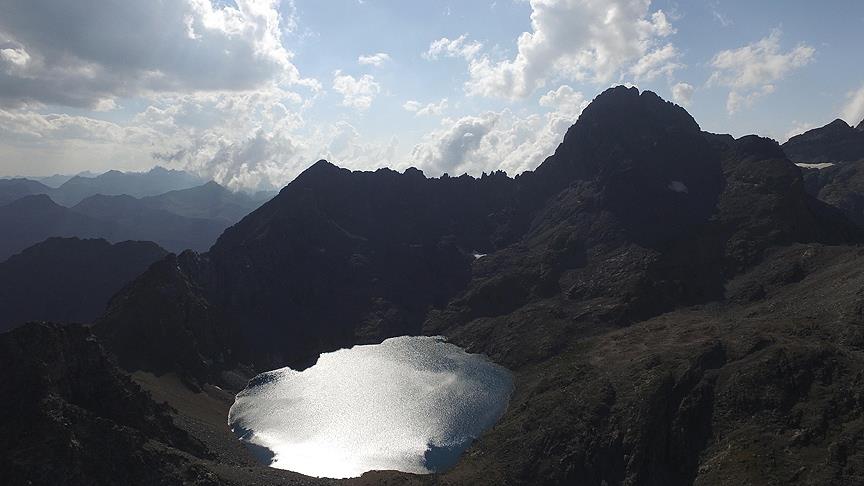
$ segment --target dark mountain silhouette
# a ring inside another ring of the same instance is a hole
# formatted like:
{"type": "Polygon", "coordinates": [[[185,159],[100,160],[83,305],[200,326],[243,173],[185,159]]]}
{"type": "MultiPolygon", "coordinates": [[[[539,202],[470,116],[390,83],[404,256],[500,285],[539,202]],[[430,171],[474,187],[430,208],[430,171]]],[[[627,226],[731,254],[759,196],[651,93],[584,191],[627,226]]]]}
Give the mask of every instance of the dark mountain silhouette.
{"type": "Polygon", "coordinates": [[[74,206],[86,198],[95,195],[129,195],[137,198],[162,194],[166,192],[194,187],[208,182],[184,171],[170,170],[157,166],[147,172],[122,172],[113,170],[94,177],[75,176],[50,193],[53,199],[62,205],[69,207],[74,206]]]}
{"type": "MultiPolygon", "coordinates": [[[[209,383],[237,391],[253,373],[283,366],[308,367],[320,352],[401,334],[440,334],[472,352],[481,352],[515,372],[515,391],[502,421],[473,445],[452,471],[433,477],[373,472],[353,482],[360,484],[566,484],[612,485],[769,484],[858,484],[864,475],[864,456],[858,453],[863,409],[856,397],[864,367],[862,341],[860,230],[838,210],[806,193],[802,173],[774,141],[754,136],[740,138],[703,132],[686,111],[650,93],[618,86],[598,96],[568,131],[561,146],[535,170],[511,179],[503,174],[427,179],[419,170],[352,172],[319,160],[268,202],[225,231],[208,253],[168,255],[116,295],[94,329],[97,339],[156,396],[177,406],[176,425],[203,442],[208,452],[189,452],[187,462],[161,457],[152,461],[169,476],[191,462],[216,483],[318,484],[317,480],[270,470],[266,481],[257,475],[266,468],[250,466],[228,451],[237,443],[224,428],[225,405],[207,402],[220,411],[210,420],[188,403],[205,400],[209,383]],[[173,375],[186,386],[171,385],[173,375]]],[[[26,417],[15,431],[35,440],[57,436],[26,417]]],[[[36,466],[15,456],[17,469],[36,474],[36,466]]],[[[157,436],[152,440],[171,451],[183,448],[157,436]]],[[[50,414],[50,403],[38,403],[33,412],[50,414]]],[[[48,385],[38,380],[30,389],[40,394],[48,385]]],[[[60,464],[88,464],[88,456],[60,464]]],[[[84,424],[96,436],[109,434],[84,424]]]]}
{"type": "Polygon", "coordinates": [[[29,195],[46,194],[50,191],[50,188],[41,183],[32,180],[21,178],[13,179],[0,179],[0,206],[5,205],[29,195]]]}
{"type": "Polygon", "coordinates": [[[147,269],[151,264],[165,256],[167,252],[154,243],[129,241],[113,244],[101,239],[82,240],[77,238],[50,238],[15,255],[0,264],[0,331],[31,321],[89,322],[98,317],[104,312],[109,299],[125,285],[147,269]]]}
{"type": "Polygon", "coordinates": [[[845,121],[838,119],[823,127],[814,129],[789,139],[783,146],[784,151],[791,160],[802,163],[821,163],[830,162],[834,163],[856,161],[864,159],[864,132],[862,128],[864,121],[855,129],[848,125],[845,121]]]}
{"type": "Polygon", "coordinates": [[[860,131],[864,131],[864,120],[863,120],[857,125],[856,129],[860,131]]]}

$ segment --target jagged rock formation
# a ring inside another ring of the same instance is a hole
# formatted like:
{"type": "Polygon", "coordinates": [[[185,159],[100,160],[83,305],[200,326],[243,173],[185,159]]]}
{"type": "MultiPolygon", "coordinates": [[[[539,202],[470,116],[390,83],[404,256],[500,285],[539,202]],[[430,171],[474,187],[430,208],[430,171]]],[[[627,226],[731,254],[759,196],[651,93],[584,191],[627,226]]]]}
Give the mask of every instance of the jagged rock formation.
{"type": "Polygon", "coordinates": [[[864,159],[864,131],[862,127],[864,120],[856,129],[849,126],[844,120],[837,119],[826,126],[808,131],[803,134],[793,137],[783,144],[783,148],[788,157],[795,162],[804,163],[834,163],[858,161],[864,159]]]}
{"type": "Polygon", "coordinates": [[[165,257],[167,252],[154,243],[133,241],[111,244],[104,240],[83,240],[76,238],[50,238],[15,255],[0,264],[0,331],[31,321],[80,322],[90,322],[104,313],[110,298],[156,261],[165,257]]]}
{"type": "Polygon", "coordinates": [[[753,136],[739,139],[705,133],[684,110],[648,92],[620,87],[603,92],[583,113],[554,154],[535,170],[512,179],[498,173],[478,179],[468,177],[427,179],[418,170],[351,172],[319,161],[267,203],[225,232],[208,254],[187,253],[161,261],[115,297],[94,331],[127,369],[178,373],[194,387],[208,382],[231,386],[230,373],[310,364],[318,352],[406,333],[442,334],[471,351],[484,353],[515,372],[516,392],[502,421],[468,451],[454,470],[433,479],[379,472],[354,481],[438,484],[584,484],[588,485],[859,484],[864,476],[864,456],[859,455],[863,406],[856,393],[862,374],[859,290],[861,231],[839,211],[807,194],[801,172],[774,141],[753,136]]]}

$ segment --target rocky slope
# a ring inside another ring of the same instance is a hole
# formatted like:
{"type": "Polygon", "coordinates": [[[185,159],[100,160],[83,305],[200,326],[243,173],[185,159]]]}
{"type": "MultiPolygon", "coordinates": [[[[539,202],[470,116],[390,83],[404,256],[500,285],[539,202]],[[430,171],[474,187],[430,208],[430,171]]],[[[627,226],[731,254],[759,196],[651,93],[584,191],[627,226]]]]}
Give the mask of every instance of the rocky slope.
{"type": "MultiPolygon", "coordinates": [[[[160,261],[115,297],[94,331],[128,371],[178,377],[192,394],[215,383],[230,389],[251,372],[287,365],[302,367],[313,362],[318,352],[406,333],[442,334],[471,351],[484,353],[515,372],[516,390],[502,421],[476,443],[451,472],[433,478],[374,472],[350,483],[666,485],[777,484],[860,484],[864,463],[858,452],[864,406],[857,393],[862,374],[859,251],[862,231],[839,211],[807,194],[801,172],[774,141],[751,136],[739,139],[704,133],[686,111],[650,93],[618,86],[598,96],[569,131],[555,153],[536,170],[511,179],[505,175],[428,179],[418,171],[351,172],[320,161],[283,189],[280,194],[224,233],[208,254],[187,253],[160,261]]],[[[173,421],[216,452],[228,440],[178,410],[173,421]]],[[[252,484],[249,476],[230,476],[243,468],[235,464],[202,466],[226,483],[252,484]]],[[[281,471],[273,476],[308,481],[281,471]]]]}
{"type": "Polygon", "coordinates": [[[90,322],[104,313],[110,298],[156,261],[166,256],[166,251],[151,242],[126,241],[112,245],[104,240],[83,240],[76,238],[50,238],[15,255],[0,264],[0,330],[6,330],[29,321],[90,322]]]}

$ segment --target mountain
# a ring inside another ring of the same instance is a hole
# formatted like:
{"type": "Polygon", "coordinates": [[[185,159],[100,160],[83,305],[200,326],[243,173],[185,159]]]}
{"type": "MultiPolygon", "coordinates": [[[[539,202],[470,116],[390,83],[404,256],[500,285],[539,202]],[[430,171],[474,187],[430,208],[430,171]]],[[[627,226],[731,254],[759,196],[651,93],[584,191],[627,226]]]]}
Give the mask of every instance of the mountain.
{"type": "Polygon", "coordinates": [[[46,194],[26,196],[0,208],[0,257],[1,261],[49,237],[110,238],[119,231],[116,223],[93,218],[57,204],[46,194]]]}
{"type": "Polygon", "coordinates": [[[863,120],[857,125],[856,129],[860,131],[864,131],[864,120],[863,120]]]}
{"type": "MultiPolygon", "coordinates": [[[[226,404],[211,399],[212,384],[236,392],[257,372],[285,366],[309,367],[321,352],[401,334],[441,335],[471,352],[481,352],[515,373],[515,391],[501,421],[469,448],[454,469],[433,478],[378,471],[353,481],[358,484],[580,484],[592,485],[859,484],[864,478],[864,456],[859,454],[864,407],[856,397],[864,369],[861,303],[863,232],[840,211],[806,193],[802,172],[771,139],[706,134],[685,110],[637,88],[616,87],[601,93],[583,112],[554,153],[534,171],[511,178],[500,172],[480,177],[427,178],[419,170],[352,172],[321,160],[221,236],[208,253],[183,252],[157,262],[114,297],[88,338],[102,344],[151,396],[175,407],[174,424],[204,445],[207,452],[152,459],[155,469],[193,464],[215,484],[317,484],[317,480],[270,469],[267,482],[235,453],[237,441],[225,428],[226,404]],[[201,402],[215,412],[204,417],[201,402]]],[[[61,433],[27,419],[16,434],[48,443],[61,433]]],[[[138,424],[151,447],[132,444],[122,454],[179,448],[138,424]]],[[[44,390],[45,383],[35,379],[15,382],[15,389],[44,390]]],[[[22,363],[20,375],[40,375],[39,359],[22,363]]],[[[91,455],[60,459],[57,467],[89,463],[91,455]]],[[[38,466],[18,461],[18,472],[42,474],[38,466]]],[[[52,402],[37,402],[32,409],[50,416],[52,402]]],[[[0,448],[0,457],[18,449],[10,443],[0,448]]]]}
{"type": "Polygon", "coordinates": [[[160,209],[155,209],[138,199],[127,195],[115,196],[96,195],[87,198],[71,208],[73,212],[87,216],[96,220],[110,222],[117,229],[107,237],[112,241],[131,240],[151,240],[170,251],[179,252],[189,248],[199,251],[207,250],[220,234],[230,223],[222,220],[185,217],[160,209]]]}
{"type": "Polygon", "coordinates": [[[206,183],[207,181],[184,171],[170,170],[157,166],[147,172],[122,172],[114,170],[106,172],[95,177],[74,176],[51,193],[52,198],[62,205],[70,207],[76,205],[85,198],[95,195],[127,195],[140,198],[141,197],[152,196],[175,190],[186,189],[206,183]]]}
{"type": "Polygon", "coordinates": [[[0,204],[0,255],[1,260],[49,237],[103,238],[113,242],[132,240],[152,241],[171,251],[178,252],[188,249],[206,251],[224,230],[260,205],[261,201],[242,193],[233,193],[213,182],[199,186],[139,199],[127,195],[111,196],[99,195],[89,196],[69,209],[53,202],[54,193],[42,184],[24,179],[0,180],[0,202],[5,196],[14,201],[5,208],[0,204]],[[41,195],[21,197],[29,192],[35,192],[41,195]]]}
{"type": "Polygon", "coordinates": [[[838,119],[823,127],[814,129],[789,139],[783,146],[783,150],[791,160],[801,163],[822,163],[831,162],[835,163],[855,161],[864,159],[864,121],[855,129],[848,125],[845,121],[838,119]]]}
{"type": "Polygon", "coordinates": [[[213,181],[206,184],[186,189],[167,192],[159,195],[142,198],[142,203],[149,208],[167,211],[182,216],[193,218],[217,220],[231,224],[235,223],[262,204],[266,200],[240,192],[233,192],[213,181]]]}
{"type": "Polygon", "coordinates": [[[0,264],[0,331],[31,321],[90,322],[103,313],[110,298],[126,284],[142,273],[154,262],[163,258],[168,253],[155,244],[148,242],[126,241],[113,245],[102,239],[83,240],[76,238],[52,238],[21,251],[0,264]]]}
{"type": "Polygon", "coordinates": [[[19,178],[13,179],[0,179],[0,206],[8,204],[27,195],[46,194],[50,192],[50,188],[39,182],[27,179],[19,178]]]}

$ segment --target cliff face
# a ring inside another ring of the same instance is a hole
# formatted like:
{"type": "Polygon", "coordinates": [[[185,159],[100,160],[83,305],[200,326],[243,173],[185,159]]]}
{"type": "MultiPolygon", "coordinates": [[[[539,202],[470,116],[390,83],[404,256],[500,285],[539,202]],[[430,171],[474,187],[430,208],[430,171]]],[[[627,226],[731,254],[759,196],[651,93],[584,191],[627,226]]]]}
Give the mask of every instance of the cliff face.
{"type": "Polygon", "coordinates": [[[648,92],[620,87],[605,91],[587,108],[556,151],[538,169],[511,179],[504,175],[427,179],[418,171],[349,172],[321,160],[270,201],[224,233],[208,254],[187,253],[161,261],[116,297],[95,330],[126,368],[182,373],[192,381],[225,383],[226,372],[250,363],[256,370],[308,366],[320,352],[401,334],[442,334],[472,352],[482,352],[516,372],[516,391],[506,415],[447,475],[423,479],[375,474],[365,480],[438,481],[444,484],[605,484],[658,485],[747,483],[856,484],[864,470],[856,451],[862,407],[853,391],[864,363],[858,356],[857,249],[861,231],[837,210],[807,194],[801,172],[774,141],[757,137],[735,138],[705,133],[684,110],[648,92]]]}

